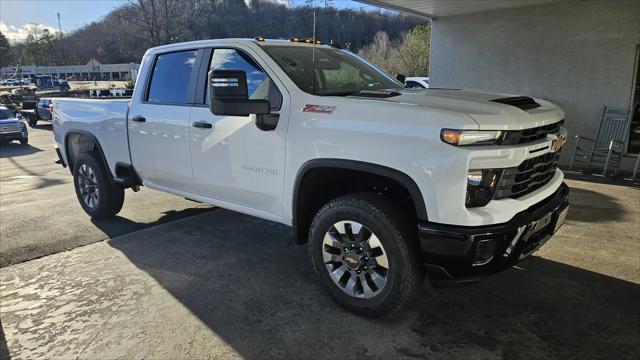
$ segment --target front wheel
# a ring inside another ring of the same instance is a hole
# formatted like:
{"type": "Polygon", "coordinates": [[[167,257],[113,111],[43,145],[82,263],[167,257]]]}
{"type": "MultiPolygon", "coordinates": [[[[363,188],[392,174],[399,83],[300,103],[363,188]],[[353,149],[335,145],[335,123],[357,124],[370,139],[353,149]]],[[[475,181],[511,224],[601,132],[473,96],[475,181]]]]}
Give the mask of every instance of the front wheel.
{"type": "Polygon", "coordinates": [[[108,175],[107,170],[95,153],[81,153],[74,165],[74,185],[78,199],[84,211],[93,218],[105,218],[112,217],[120,211],[123,205],[124,197],[124,188],[112,182],[108,175]]]}
{"type": "Polygon", "coordinates": [[[387,316],[399,310],[413,298],[424,281],[424,268],[420,261],[416,230],[411,225],[401,208],[394,204],[392,200],[375,194],[362,193],[347,195],[331,201],[318,212],[312,223],[308,245],[312,262],[321,282],[338,304],[361,315],[372,317],[387,316]]]}
{"type": "Polygon", "coordinates": [[[19,140],[20,144],[25,145],[29,144],[28,143],[28,137],[24,136],[26,137],[21,137],[19,140]]]}

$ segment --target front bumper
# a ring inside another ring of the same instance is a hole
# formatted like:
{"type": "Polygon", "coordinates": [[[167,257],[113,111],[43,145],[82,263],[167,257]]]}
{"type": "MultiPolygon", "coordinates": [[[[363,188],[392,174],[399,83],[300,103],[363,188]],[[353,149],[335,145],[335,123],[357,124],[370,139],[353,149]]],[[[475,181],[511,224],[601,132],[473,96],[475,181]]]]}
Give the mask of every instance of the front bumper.
{"type": "Polygon", "coordinates": [[[558,229],[564,221],[569,205],[568,199],[569,187],[563,182],[555,193],[544,200],[517,214],[506,224],[472,227],[447,225],[432,223],[422,223],[418,225],[421,246],[431,282],[457,282],[474,281],[485,276],[505,269],[512,266],[541,247],[558,229]]]}
{"type": "Polygon", "coordinates": [[[23,139],[28,137],[28,133],[26,131],[24,132],[18,132],[4,133],[0,133],[0,140],[7,141],[18,140],[23,139]]]}

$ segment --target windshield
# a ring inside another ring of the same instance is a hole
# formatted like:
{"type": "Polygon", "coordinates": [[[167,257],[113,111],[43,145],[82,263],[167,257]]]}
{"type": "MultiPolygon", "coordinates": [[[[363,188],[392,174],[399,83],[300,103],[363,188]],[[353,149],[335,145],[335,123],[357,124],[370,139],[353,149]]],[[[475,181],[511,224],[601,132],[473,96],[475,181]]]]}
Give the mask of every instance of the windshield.
{"type": "Polygon", "coordinates": [[[14,117],[14,115],[12,111],[5,109],[0,109],[0,120],[10,119],[14,117]]]}
{"type": "Polygon", "coordinates": [[[369,64],[362,59],[346,51],[332,48],[320,47],[315,47],[315,70],[313,58],[313,46],[284,46],[270,45],[262,47],[278,64],[296,84],[303,91],[318,95],[347,95],[363,91],[376,91],[403,88],[402,84],[380,70],[369,64]]]}

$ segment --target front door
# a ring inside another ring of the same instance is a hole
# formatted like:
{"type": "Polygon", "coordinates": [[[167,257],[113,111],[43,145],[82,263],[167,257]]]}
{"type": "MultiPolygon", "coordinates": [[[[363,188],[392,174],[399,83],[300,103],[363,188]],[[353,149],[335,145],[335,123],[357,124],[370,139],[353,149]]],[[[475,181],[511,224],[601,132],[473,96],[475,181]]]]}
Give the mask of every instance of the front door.
{"type": "MultiPolygon", "coordinates": [[[[261,131],[255,125],[255,115],[243,116],[215,116],[208,109],[208,91],[205,86],[204,104],[194,107],[191,114],[191,149],[194,189],[199,195],[268,212],[278,216],[282,215],[282,206],[285,154],[285,139],[289,110],[288,97],[284,98],[278,88],[284,88],[259,65],[256,54],[249,49],[231,48],[213,49],[208,70],[241,70],[246,72],[250,99],[269,99],[272,113],[278,113],[280,118],[277,128],[272,131],[261,131]]],[[[200,80],[206,84],[206,72],[202,71],[200,80]]]]}
{"type": "Polygon", "coordinates": [[[191,108],[188,89],[195,86],[192,75],[198,54],[198,50],[188,50],[157,55],[154,62],[148,89],[143,99],[139,99],[132,103],[128,121],[131,155],[133,164],[146,185],[156,185],[175,190],[188,191],[191,185],[191,170],[189,137],[190,133],[189,120],[191,108]]]}

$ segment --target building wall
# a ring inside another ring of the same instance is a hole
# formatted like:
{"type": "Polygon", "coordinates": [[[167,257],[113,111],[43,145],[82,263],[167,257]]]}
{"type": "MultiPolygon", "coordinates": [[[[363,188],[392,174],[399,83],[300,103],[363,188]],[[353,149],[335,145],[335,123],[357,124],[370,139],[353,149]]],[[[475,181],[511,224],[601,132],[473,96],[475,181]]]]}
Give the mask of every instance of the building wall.
{"type": "MultiPolygon", "coordinates": [[[[596,132],[603,105],[620,108],[630,107],[636,50],[640,42],[640,0],[601,1],[587,0],[438,18],[433,21],[430,66],[430,81],[433,87],[468,88],[533,96],[550,99],[565,110],[569,135],[593,136],[596,132]]],[[[571,140],[561,159],[562,163],[568,163],[574,144],[571,140]]],[[[631,159],[626,159],[625,167],[629,166],[631,159]]]]}
{"type": "MultiPolygon", "coordinates": [[[[28,77],[38,75],[56,75],[62,78],[66,78],[72,74],[77,74],[89,78],[94,76],[98,76],[103,80],[109,80],[113,73],[118,73],[119,80],[135,80],[140,65],[132,63],[118,64],[98,64],[92,65],[77,65],[55,66],[21,66],[21,71],[16,77],[28,77]],[[122,78],[126,73],[126,79],[122,78]]],[[[5,77],[12,76],[15,72],[15,67],[4,67],[0,69],[0,76],[5,77]]]]}

